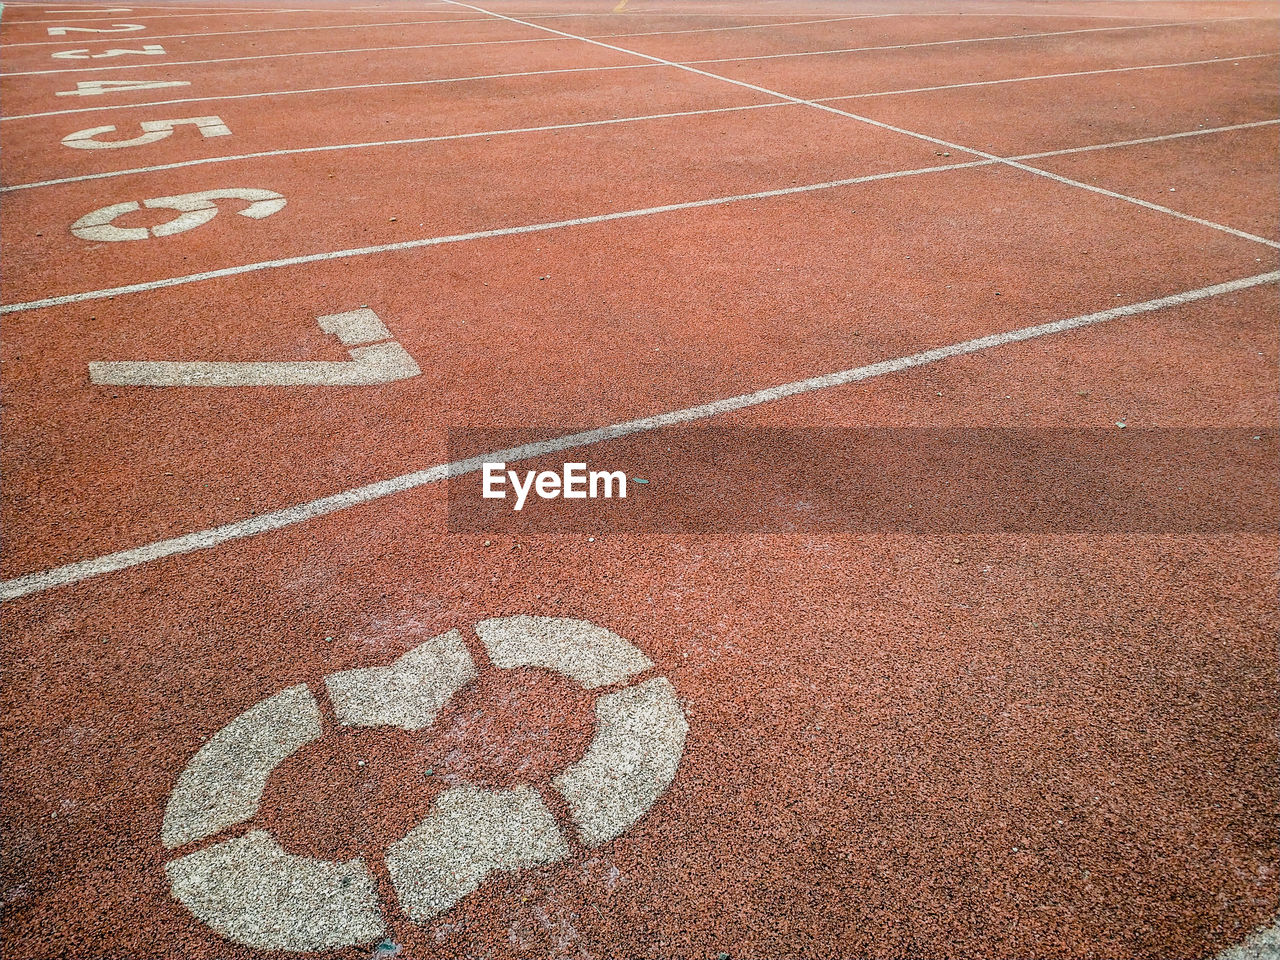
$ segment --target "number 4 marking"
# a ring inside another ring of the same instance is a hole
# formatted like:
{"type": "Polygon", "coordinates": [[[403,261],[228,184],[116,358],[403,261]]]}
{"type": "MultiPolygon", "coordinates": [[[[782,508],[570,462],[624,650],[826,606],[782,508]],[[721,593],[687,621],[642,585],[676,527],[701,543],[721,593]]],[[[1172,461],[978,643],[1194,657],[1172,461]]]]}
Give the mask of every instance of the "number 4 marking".
{"type": "Polygon", "coordinates": [[[90,381],[97,385],[167,387],[325,386],[368,386],[408,379],[419,375],[422,371],[411,356],[395,341],[376,314],[367,307],[345,313],[318,317],[321,329],[336,336],[344,345],[350,346],[350,361],[252,362],[187,362],[153,361],[90,362],[89,369],[90,381]]]}
{"type": "Polygon", "coordinates": [[[76,90],[55,92],[55,96],[95,96],[109,93],[172,87],[183,87],[192,85],[189,81],[157,81],[135,80],[96,80],[94,81],[78,81],[76,90]]]}
{"type": "Polygon", "coordinates": [[[117,131],[116,125],[108,125],[80,130],[67,135],[60,141],[67,147],[78,149],[115,149],[145,145],[162,140],[172,135],[177,125],[194,124],[204,138],[230,135],[231,131],[218,116],[202,117],[146,121],[140,122],[143,135],[125,140],[103,141],[95,139],[98,135],[117,131]]]}

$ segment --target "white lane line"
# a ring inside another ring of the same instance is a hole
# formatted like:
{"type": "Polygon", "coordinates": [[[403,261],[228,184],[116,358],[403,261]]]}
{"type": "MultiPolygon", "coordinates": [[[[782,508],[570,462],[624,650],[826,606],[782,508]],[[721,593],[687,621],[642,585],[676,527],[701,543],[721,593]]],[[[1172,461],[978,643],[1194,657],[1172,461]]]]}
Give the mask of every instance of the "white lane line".
{"type": "Polygon", "coordinates": [[[1269,119],[1258,121],[1241,123],[1212,128],[1208,128],[1113,142],[1102,144],[1087,145],[1020,155],[1012,158],[1021,161],[1115,148],[1119,148],[1182,139],[1192,137],[1270,126],[1280,125],[1280,119],[1269,119]]]}
{"type": "MultiPolygon", "coordinates": [[[[1150,64],[1031,76],[967,82],[816,98],[813,103],[828,103],[833,101],[898,95],[972,87],[1143,70],[1148,70],[1257,59],[1280,56],[1272,51],[1183,62],[1150,64]]],[[[390,87],[423,83],[460,82],[495,78],[485,76],[439,78],[419,81],[391,81],[335,87],[282,90],[229,95],[218,95],[124,104],[106,104],[95,107],[74,108],[23,115],[0,116],[0,122],[118,109],[140,108],[182,103],[230,99],[243,99],[390,87]]],[[[573,72],[591,72],[597,70],[629,69],[657,65],[652,62],[623,66],[569,68],[573,72]]],[[[550,73],[567,72],[559,68],[502,75],[498,77],[537,76],[550,73]]],[[[692,71],[718,79],[728,79],[700,71],[692,71]]]]}
{"type": "Polygon", "coordinates": [[[1065,185],[1071,186],[1141,207],[1280,250],[1278,242],[1160,205],[1046,171],[1010,158],[1001,157],[977,148],[965,146],[834,107],[827,103],[810,100],[701,69],[689,64],[671,61],[657,56],[636,51],[490,11],[462,0],[445,0],[456,7],[489,14],[495,18],[566,37],[576,36],[582,42],[614,51],[627,53],[647,61],[679,69],[790,102],[804,105],[928,143],[971,154],[1065,185]]]}
{"type": "Polygon", "coordinates": [[[827,103],[847,99],[859,99],[920,93],[955,89],[1087,76],[1102,74],[1214,64],[1277,57],[1280,53],[1267,52],[1172,63],[1163,63],[1118,67],[1000,79],[975,81],[882,91],[818,98],[817,102],[827,103]]]}
{"type": "MultiPolygon", "coordinates": [[[[642,115],[517,128],[509,128],[424,137],[291,148],[189,160],[157,165],[0,187],[0,193],[92,180],[103,179],[220,163],[292,155],[431,143],[602,126],[783,107],[798,106],[784,100],[738,106],[642,115]]],[[[1280,124],[1280,120],[1269,119],[1210,128],[1203,128],[1130,140],[1109,142],[1014,156],[1009,158],[1022,161],[1060,155],[1144,144],[1280,124]]]]}
{"type": "MultiPolygon", "coordinates": [[[[166,67],[324,55],[334,55],[458,46],[476,46],[557,41],[565,38],[540,37],[519,39],[467,41],[448,43],[402,45],[291,52],[199,60],[167,62],[159,64],[140,63],[7,72],[0,73],[0,78],[77,72],[134,69],[149,67],[166,67]]],[[[703,28],[692,30],[594,35],[605,38],[663,35],[763,28],[866,19],[877,15],[861,16],[729,27],[703,28]]],[[[478,20],[458,22],[483,22],[478,20]]]]}
{"type": "MultiPolygon", "coordinates": [[[[453,18],[389,22],[281,27],[244,30],[164,35],[147,35],[146,40],[152,40],[211,37],[285,32],[294,33],[305,31],[349,29],[360,29],[417,25],[436,23],[466,23],[481,22],[484,18],[453,18]]],[[[0,44],[0,49],[68,44],[69,40],[55,40],[0,44]]],[[[119,37],[104,39],[74,39],[75,44],[98,43],[119,43],[119,37]]]]}
{"type": "Polygon", "coordinates": [[[653,68],[657,63],[632,63],[609,66],[559,68],[509,73],[386,82],[239,94],[193,97],[125,104],[105,104],[100,106],[51,111],[24,115],[0,116],[0,122],[82,113],[96,113],[107,110],[127,109],[199,102],[251,99],[343,91],[430,85],[572,73],[586,73],[653,68]]]}
{"type": "Polygon", "coordinates": [[[795,106],[782,101],[746,105],[604,119],[423,137],[281,149],[234,155],[203,158],[157,165],[0,187],[0,193],[70,183],[219,163],[280,156],[439,142],[620,124],[636,122],[752,110],[780,106],[795,106]]]}
{"type": "Polygon", "coordinates": [[[978,160],[856,177],[839,180],[634,209],[570,219],[411,240],[270,260],[110,288],[58,296],[22,303],[0,305],[0,315],[174,287],[225,277],[314,263],[498,237],[518,235],[722,205],[739,202],[774,198],[871,182],[993,164],[994,160],[978,160]]]}
{"type": "Polygon", "coordinates": [[[333,55],[456,47],[557,42],[566,42],[563,38],[547,37],[501,40],[466,41],[359,48],[307,51],[183,61],[164,61],[156,63],[137,63],[106,66],[94,66],[11,72],[0,73],[0,78],[57,74],[76,72],[96,72],[145,68],[162,69],[188,65],[200,65],[324,55],[333,55]]]}
{"type": "MultiPolygon", "coordinates": [[[[202,19],[214,17],[310,13],[334,13],[334,8],[285,8],[275,9],[259,8],[229,9],[225,7],[191,8],[185,13],[173,13],[138,16],[130,15],[129,21],[145,21],[163,19],[202,19]]],[[[105,16],[78,17],[71,15],[59,18],[43,20],[12,20],[9,25],[44,24],[64,24],[107,20],[120,16],[114,14],[105,16]]],[[[365,8],[343,7],[341,12],[365,9],[397,14],[430,12],[420,8],[404,8],[396,9],[375,7],[365,8]]],[[[171,7],[143,7],[133,4],[132,9],[175,9],[171,7]]]]}
{"type": "MultiPolygon", "coordinates": [[[[1110,27],[1096,27],[1071,30],[996,36],[950,39],[898,44],[855,47],[825,50],[793,52],[737,57],[728,57],[683,61],[688,64],[730,63],[735,62],[819,56],[881,50],[894,50],[1012,40],[1019,40],[1102,32],[1112,32],[1179,27],[1251,19],[1243,17],[1231,17],[1208,20],[1180,21],[1110,27]]],[[[585,36],[581,39],[593,39],[585,36]]]]}
{"type": "Polygon", "coordinates": [[[816,391],[847,385],[969,354],[1172,307],[1280,281],[1280,272],[1269,272],[1041,325],[1026,327],[926,350],[915,354],[801,380],[711,402],[426,468],[368,484],[273,512],[0,582],[0,602],[8,601],[165,558],[185,554],[299,524],[409,490],[479,471],[485,462],[516,462],[709,418],[816,391]]]}
{"type": "Polygon", "coordinates": [[[670,30],[590,35],[595,38],[639,37],[675,35],[746,30],[754,30],[870,19],[881,19],[887,16],[898,16],[895,14],[866,14],[858,15],[754,24],[670,30]]]}

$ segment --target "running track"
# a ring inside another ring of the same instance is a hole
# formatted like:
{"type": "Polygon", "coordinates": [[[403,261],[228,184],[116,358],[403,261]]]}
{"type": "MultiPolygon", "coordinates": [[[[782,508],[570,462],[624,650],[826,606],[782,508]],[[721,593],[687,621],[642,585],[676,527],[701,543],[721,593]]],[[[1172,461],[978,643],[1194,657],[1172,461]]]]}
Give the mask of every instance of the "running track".
{"type": "MultiPolygon", "coordinates": [[[[437,0],[5,4],[0,18],[3,245],[4,956],[18,958],[260,956],[228,900],[202,920],[180,901],[174,864],[211,840],[169,839],[166,812],[196,751],[259,701],[307,684],[324,734],[277,765],[245,824],[274,836],[287,857],[371,865],[329,885],[285,890],[274,914],[317,917],[307,937],[334,934],[333,904],[368,881],[378,923],[311,956],[368,957],[384,939],[407,957],[1277,957],[1277,943],[1277,535],[1245,517],[1211,530],[984,529],[1000,502],[968,502],[976,529],[788,528],[799,502],[733,438],[784,434],[811,463],[832,429],[1231,431],[1275,442],[1277,362],[1277,21],[1274,6],[1249,0],[1040,2],[437,0]],[[593,740],[592,704],[579,685],[531,667],[506,672],[478,623],[523,615],[589,621],[633,643],[674,692],[687,729],[671,783],[628,831],[599,844],[571,828],[572,801],[545,786],[593,740]],[[480,453],[542,464],[612,458],[652,473],[655,493],[694,436],[694,463],[725,475],[689,512],[720,507],[728,525],[700,535],[659,516],[633,529],[503,525],[470,533],[451,523],[450,500],[475,490],[480,453]],[[452,788],[535,781],[569,845],[555,862],[487,873],[474,891],[425,919],[383,855],[452,788]],[[454,629],[481,673],[421,732],[349,725],[333,674],[384,666],[454,629]],[[230,386],[131,386],[155,361],[215,364],[230,386]],[[385,329],[319,324],[355,310],[385,329]],[[459,430],[498,431],[492,447],[459,430]]],[[[253,779],[244,757],[222,759],[222,777],[253,779]]]]}

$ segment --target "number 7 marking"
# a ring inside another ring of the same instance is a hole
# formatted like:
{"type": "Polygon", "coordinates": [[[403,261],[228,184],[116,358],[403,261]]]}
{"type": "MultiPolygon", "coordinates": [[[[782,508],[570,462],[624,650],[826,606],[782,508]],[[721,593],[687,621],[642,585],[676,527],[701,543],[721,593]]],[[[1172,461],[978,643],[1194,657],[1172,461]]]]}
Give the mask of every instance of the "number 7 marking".
{"type": "Polygon", "coordinates": [[[391,336],[373,310],[362,308],[345,313],[318,317],[321,329],[336,336],[345,345],[352,346],[350,361],[256,362],[189,362],[153,361],[91,362],[89,367],[90,381],[97,385],[167,387],[325,386],[369,386],[413,378],[422,371],[413,358],[391,336]]]}

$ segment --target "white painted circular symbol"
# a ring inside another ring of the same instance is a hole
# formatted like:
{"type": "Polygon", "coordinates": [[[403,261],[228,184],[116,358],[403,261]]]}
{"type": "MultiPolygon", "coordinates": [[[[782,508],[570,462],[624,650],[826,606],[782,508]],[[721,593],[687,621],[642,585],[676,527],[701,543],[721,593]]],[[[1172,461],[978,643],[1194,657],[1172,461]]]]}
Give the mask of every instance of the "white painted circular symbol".
{"type": "Polygon", "coordinates": [[[113,242],[138,240],[175,235],[195,228],[213,219],[219,211],[217,201],[230,199],[249,201],[249,205],[237,213],[251,219],[262,219],[282,210],[288,201],[275,191],[255,188],[224,188],[165,197],[119,203],[100,208],[82,216],[71,227],[72,235],[84,240],[113,242]],[[155,209],[171,209],[179,212],[175,218],[151,228],[115,226],[114,220],[143,208],[155,209]]]}
{"type": "MultiPolygon", "coordinates": [[[[553,779],[552,787],[564,802],[577,837],[589,849],[615,839],[642,818],[671,784],[682,755],[688,726],[670,681],[658,676],[631,682],[655,666],[630,642],[588,621],[564,618],[519,616],[484,620],[474,627],[495,669],[535,667],[556,671],[587,690],[615,687],[595,700],[596,729],[584,755],[553,779]]],[[[256,949],[303,951],[357,946],[379,940],[387,931],[373,876],[362,858],[338,862],[291,854],[266,830],[244,826],[244,832],[177,856],[165,866],[175,896],[198,918],[224,937],[256,949]]],[[[386,849],[386,865],[401,908],[416,923],[432,920],[478,888],[488,874],[554,863],[570,854],[559,824],[537,788],[489,789],[462,785],[438,795],[428,816],[386,849]]],[[[222,728],[196,753],[175,783],[163,820],[162,841],[167,850],[189,847],[247,824],[255,815],[273,769],[322,734],[319,704],[307,685],[296,685],[260,701],[222,728]]],[[[333,673],[324,682],[339,725],[427,729],[456,693],[478,675],[461,633],[457,629],[428,640],[388,665],[333,673]]]]}

